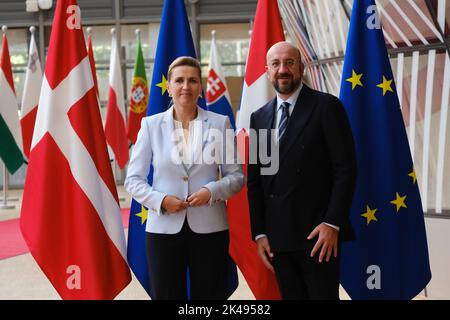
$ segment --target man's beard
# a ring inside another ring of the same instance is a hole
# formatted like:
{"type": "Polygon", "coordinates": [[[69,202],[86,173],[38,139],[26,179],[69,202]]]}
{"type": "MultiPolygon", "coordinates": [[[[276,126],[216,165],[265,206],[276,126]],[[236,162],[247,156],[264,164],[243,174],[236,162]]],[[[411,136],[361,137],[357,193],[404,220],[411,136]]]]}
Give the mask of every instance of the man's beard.
{"type": "Polygon", "coordinates": [[[301,78],[295,79],[292,80],[290,84],[280,86],[277,80],[281,78],[279,76],[274,82],[274,87],[277,92],[281,94],[289,94],[293,92],[299,87],[301,80],[301,78]]]}

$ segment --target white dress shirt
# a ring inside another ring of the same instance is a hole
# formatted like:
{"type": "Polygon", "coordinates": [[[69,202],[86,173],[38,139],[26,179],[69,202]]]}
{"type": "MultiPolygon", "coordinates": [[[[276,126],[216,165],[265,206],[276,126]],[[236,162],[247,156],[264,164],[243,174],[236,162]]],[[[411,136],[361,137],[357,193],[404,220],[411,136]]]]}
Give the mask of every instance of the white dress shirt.
{"type": "Polygon", "coordinates": [[[202,136],[201,123],[196,118],[190,121],[188,129],[183,129],[182,122],[177,120],[173,119],[174,123],[174,130],[180,130],[182,138],[180,142],[177,144],[178,152],[184,156],[181,159],[186,168],[190,168],[193,163],[194,155],[199,151],[194,148],[202,145],[198,143],[192,143],[195,142],[202,141],[202,136]]]}

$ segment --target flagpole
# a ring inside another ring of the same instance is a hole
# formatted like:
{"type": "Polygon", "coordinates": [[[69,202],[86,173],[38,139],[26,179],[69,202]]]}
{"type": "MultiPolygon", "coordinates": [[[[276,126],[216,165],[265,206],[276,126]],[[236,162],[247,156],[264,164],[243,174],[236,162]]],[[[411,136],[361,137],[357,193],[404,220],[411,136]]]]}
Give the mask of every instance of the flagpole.
{"type": "MultiPolygon", "coordinates": [[[[137,42],[137,45],[136,50],[138,50],[138,46],[141,40],[141,31],[138,27],[135,31],[136,38],[137,42]]],[[[119,201],[121,202],[126,200],[125,197],[120,197],[119,195],[119,201]]],[[[132,144],[131,142],[129,146],[131,149],[132,144]]],[[[131,96],[130,99],[131,101],[131,96]]],[[[133,84],[133,81],[132,82],[133,84]]]]}
{"type": "Polygon", "coordinates": [[[18,197],[8,197],[8,192],[9,178],[9,173],[6,169],[6,167],[4,163],[3,164],[3,186],[2,198],[3,198],[0,202],[1,203],[5,204],[1,206],[0,207],[2,209],[13,209],[16,207],[14,206],[8,206],[7,203],[8,201],[12,202],[11,201],[15,202],[20,200],[19,199],[18,197]]]}
{"type": "MultiPolygon", "coordinates": [[[[113,169],[112,167],[114,182],[117,186],[117,180],[116,176],[117,176],[116,172],[117,168],[117,164],[115,155],[114,154],[112,159],[113,163],[113,169]]],[[[115,28],[111,28],[110,32],[111,32],[112,37],[115,38],[116,36],[116,30],[115,28]]],[[[116,43],[115,42],[117,48],[117,41],[116,43]]],[[[109,71],[111,72],[111,67],[109,71]]],[[[110,49],[113,50],[113,48],[110,49]]],[[[115,153],[113,152],[112,152],[113,154],[115,153]]],[[[112,57],[111,58],[112,60],[112,57]]],[[[108,98],[109,100],[109,97],[108,98]]]]}
{"type": "Polygon", "coordinates": [[[137,36],[137,41],[140,42],[141,38],[140,37],[141,31],[139,28],[135,30],[136,38],[137,36]]]}
{"type": "Polygon", "coordinates": [[[3,162],[3,198],[1,206],[0,204],[0,209],[13,209],[17,208],[13,205],[8,205],[7,200],[8,202],[7,194],[8,192],[9,174],[6,168],[6,166],[3,162]]]}

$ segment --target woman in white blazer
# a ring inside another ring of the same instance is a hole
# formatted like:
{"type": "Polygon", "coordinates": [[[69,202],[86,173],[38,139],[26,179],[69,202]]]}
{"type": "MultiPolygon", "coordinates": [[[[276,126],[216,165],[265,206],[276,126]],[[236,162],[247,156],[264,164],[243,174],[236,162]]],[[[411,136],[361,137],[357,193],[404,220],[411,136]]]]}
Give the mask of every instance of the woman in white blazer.
{"type": "Polygon", "coordinates": [[[237,160],[235,140],[228,117],[204,110],[197,106],[197,100],[201,93],[201,71],[199,61],[190,57],[180,57],[169,66],[167,89],[173,100],[173,106],[165,112],[144,118],[131,157],[125,182],[125,188],[131,196],[148,209],[148,216],[146,224],[147,240],[147,251],[152,289],[156,299],[187,299],[187,269],[189,269],[191,299],[226,299],[228,247],[229,243],[228,226],[225,201],[239,191],[246,182],[241,166],[237,160]],[[151,164],[154,168],[152,186],[147,181],[151,164]]]}

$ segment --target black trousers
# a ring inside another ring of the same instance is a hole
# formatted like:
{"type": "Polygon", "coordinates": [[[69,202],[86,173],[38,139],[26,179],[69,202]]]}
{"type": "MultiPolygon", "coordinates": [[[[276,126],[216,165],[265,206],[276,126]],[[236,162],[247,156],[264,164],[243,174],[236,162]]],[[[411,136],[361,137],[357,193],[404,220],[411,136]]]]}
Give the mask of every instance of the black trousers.
{"type": "Polygon", "coordinates": [[[152,290],[156,300],[186,300],[188,296],[187,282],[189,279],[190,289],[190,300],[225,300],[227,296],[227,278],[229,239],[229,230],[205,234],[196,233],[191,230],[186,219],[180,232],[176,234],[165,234],[147,233],[147,253],[152,290]]]}
{"type": "Polygon", "coordinates": [[[311,249],[299,251],[274,253],[273,264],[282,299],[285,300],[339,300],[339,254],[337,258],[331,257],[329,262],[326,262],[324,258],[320,264],[318,260],[319,253],[316,253],[314,257],[310,257],[311,249]]]}

